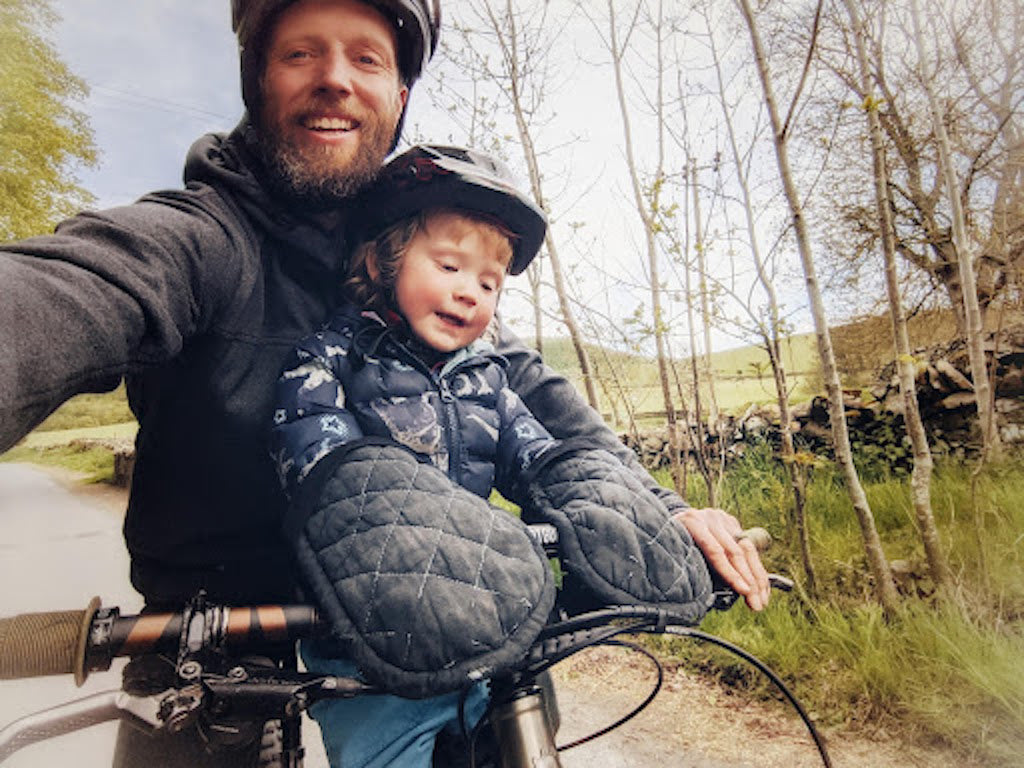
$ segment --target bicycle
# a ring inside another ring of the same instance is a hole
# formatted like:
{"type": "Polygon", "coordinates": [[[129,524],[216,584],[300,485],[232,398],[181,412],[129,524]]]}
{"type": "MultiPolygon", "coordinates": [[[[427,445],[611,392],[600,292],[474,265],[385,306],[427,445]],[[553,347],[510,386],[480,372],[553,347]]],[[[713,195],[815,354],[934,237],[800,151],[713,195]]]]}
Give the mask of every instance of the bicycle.
{"type": "MultiPolygon", "coordinates": [[[[252,653],[279,655],[300,640],[326,630],[314,607],[307,605],[273,605],[238,607],[209,604],[202,592],[180,611],[121,616],[117,607],[101,607],[98,597],[84,610],[26,614],[0,620],[0,680],[71,673],[80,686],[91,672],[108,670],[116,657],[162,654],[174,657],[174,679],[163,689],[147,693],[122,689],[98,693],[20,718],[0,730],[0,763],[22,747],[110,720],[126,720],[144,729],[174,733],[198,721],[214,727],[220,739],[243,738],[246,726],[264,726],[259,768],[301,768],[304,754],[301,736],[301,714],[317,700],[379,694],[385,691],[356,679],[317,674],[274,666],[249,658],[252,653]]],[[[807,713],[777,675],[744,650],[690,626],[661,609],[644,607],[614,606],[568,616],[562,611],[548,624],[519,666],[491,679],[492,704],[478,725],[465,729],[471,767],[476,763],[476,750],[482,729],[490,725],[502,768],[560,768],[558,753],[596,739],[635,717],[657,696],[664,672],[653,654],[622,636],[642,634],[670,634],[712,643],[736,654],[767,675],[804,721],[825,767],[832,766],[825,743],[807,713]],[[558,725],[557,705],[546,674],[553,665],[588,647],[611,644],[629,647],[653,661],[658,677],[651,693],[629,713],[591,735],[557,747],[554,738],[558,725]]],[[[531,532],[551,556],[557,553],[557,534],[551,526],[531,526],[531,532]]],[[[715,609],[726,609],[738,598],[734,592],[723,588],[715,594],[715,609]]],[[[792,589],[789,580],[772,575],[773,588],[792,589]]]]}

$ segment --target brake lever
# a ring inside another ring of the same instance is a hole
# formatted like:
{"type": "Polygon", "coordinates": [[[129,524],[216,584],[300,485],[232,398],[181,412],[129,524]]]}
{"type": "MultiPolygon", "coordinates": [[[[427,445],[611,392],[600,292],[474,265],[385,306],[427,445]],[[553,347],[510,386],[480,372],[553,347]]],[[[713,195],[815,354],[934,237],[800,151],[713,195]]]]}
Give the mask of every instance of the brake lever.
{"type": "MultiPolygon", "coordinates": [[[[712,594],[711,610],[721,611],[729,609],[739,598],[740,594],[723,584],[719,584],[712,594]]],[[[784,592],[791,592],[796,585],[793,580],[778,574],[768,573],[768,579],[770,588],[784,592]]]]}

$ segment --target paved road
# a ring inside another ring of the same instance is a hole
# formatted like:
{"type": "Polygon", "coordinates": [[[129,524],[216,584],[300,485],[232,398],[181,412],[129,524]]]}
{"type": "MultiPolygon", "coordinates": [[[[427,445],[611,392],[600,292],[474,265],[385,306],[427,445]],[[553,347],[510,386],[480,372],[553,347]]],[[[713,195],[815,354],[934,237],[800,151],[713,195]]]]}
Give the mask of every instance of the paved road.
{"type": "MultiPolygon", "coordinates": [[[[121,535],[119,517],[108,509],[75,497],[47,473],[27,465],[0,463],[0,615],[7,616],[23,612],[83,608],[93,595],[100,595],[105,604],[120,605],[126,610],[136,610],[142,602],[128,584],[128,560],[121,535]]],[[[76,688],[71,678],[51,677],[27,681],[0,681],[0,723],[6,723],[22,715],[64,701],[119,685],[119,665],[116,670],[91,676],[83,688],[76,688]]],[[[108,724],[25,749],[5,763],[3,768],[34,768],[69,765],[68,756],[74,754],[74,764],[83,768],[109,766],[115,725],[108,724]]]]}
{"type": "MultiPolygon", "coordinates": [[[[84,608],[93,595],[99,595],[105,605],[119,605],[125,614],[140,609],[141,600],[128,581],[128,560],[121,532],[121,518],[116,506],[74,493],[43,470],[29,465],[0,464],[0,617],[35,611],[84,608]]],[[[23,749],[3,764],[3,768],[110,768],[116,725],[110,722],[23,749]]],[[[96,692],[119,687],[121,663],[109,672],[92,674],[82,688],[76,688],[70,677],[57,676],[24,681],[0,681],[0,726],[26,714],[96,692]]],[[[326,764],[316,727],[308,720],[304,733],[307,768],[323,768],[326,764]]]]}

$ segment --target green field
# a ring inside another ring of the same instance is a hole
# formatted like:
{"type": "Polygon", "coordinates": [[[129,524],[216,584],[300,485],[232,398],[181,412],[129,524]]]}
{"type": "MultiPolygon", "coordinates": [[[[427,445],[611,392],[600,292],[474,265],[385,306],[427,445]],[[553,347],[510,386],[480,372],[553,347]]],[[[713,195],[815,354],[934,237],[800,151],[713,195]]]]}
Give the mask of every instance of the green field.
{"type": "MultiPolygon", "coordinates": [[[[664,413],[664,405],[656,360],[647,357],[623,352],[607,352],[592,346],[587,349],[596,376],[605,386],[598,386],[601,410],[610,421],[612,417],[611,395],[616,399],[625,396],[638,414],[664,413]]],[[[712,355],[716,395],[719,409],[728,413],[740,414],[750,403],[775,402],[774,385],[766,351],[755,347],[745,347],[717,352],[712,355]]],[[[817,354],[814,334],[799,334],[786,341],[783,350],[783,358],[792,399],[797,402],[808,399],[818,392],[817,354]]],[[[571,343],[565,339],[549,339],[544,342],[543,357],[549,365],[567,377],[582,393],[583,387],[579,364],[571,343]]],[[[671,385],[677,404],[680,388],[689,408],[693,408],[692,365],[689,359],[675,361],[675,373],[671,385]]],[[[709,395],[707,386],[702,384],[701,397],[706,412],[709,395]]],[[[624,409],[620,406],[616,415],[624,419],[624,409]]]]}

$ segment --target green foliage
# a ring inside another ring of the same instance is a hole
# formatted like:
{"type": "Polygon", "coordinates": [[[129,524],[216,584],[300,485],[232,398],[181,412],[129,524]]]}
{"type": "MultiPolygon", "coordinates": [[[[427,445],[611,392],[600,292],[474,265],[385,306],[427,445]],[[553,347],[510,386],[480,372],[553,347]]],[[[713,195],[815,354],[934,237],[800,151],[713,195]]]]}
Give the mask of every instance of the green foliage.
{"type": "MultiPolygon", "coordinates": [[[[813,603],[800,595],[776,596],[767,610],[757,615],[740,606],[708,617],[700,628],[738,644],[774,668],[821,721],[882,729],[963,749],[966,758],[991,766],[1015,766],[1024,744],[1024,592],[1024,465],[1016,458],[973,475],[971,467],[948,463],[937,468],[933,481],[933,505],[942,540],[957,579],[957,596],[945,601],[935,598],[914,523],[906,477],[891,475],[864,483],[888,558],[910,563],[909,575],[898,583],[904,601],[896,616],[886,618],[874,600],[859,529],[840,477],[831,464],[811,465],[806,512],[820,590],[826,597],[813,603]]],[[[769,569],[802,579],[796,541],[789,524],[788,477],[767,446],[755,446],[731,466],[723,484],[724,507],[740,511],[744,525],[764,525],[776,537],[776,546],[765,556],[769,569]]],[[[674,640],[663,647],[687,665],[760,696],[774,696],[773,688],[742,662],[710,647],[674,640]]]]}
{"type": "Polygon", "coordinates": [[[36,432],[43,432],[93,427],[131,422],[135,419],[128,406],[124,383],[110,393],[98,394],[81,394],[67,401],[36,428],[36,432]]]}
{"type": "Polygon", "coordinates": [[[86,115],[71,105],[87,94],[86,85],[68,70],[44,35],[57,19],[47,0],[5,0],[0,7],[0,134],[0,240],[10,240],[50,231],[57,222],[92,202],[92,196],[79,185],[74,173],[79,166],[96,164],[96,152],[86,115]]]}
{"type": "MultiPolygon", "coordinates": [[[[826,604],[809,609],[791,598],[777,600],[758,616],[739,606],[707,618],[701,629],[743,647],[776,671],[822,725],[842,724],[902,733],[908,738],[962,748],[968,757],[990,766],[1014,766],[1024,744],[1024,677],[1018,671],[1024,653],[1024,636],[1019,629],[1009,630],[967,616],[957,607],[909,602],[894,618],[886,619],[879,607],[866,603],[847,608],[826,604]]],[[[775,697],[775,688],[745,663],[713,647],[681,641],[660,644],[664,652],[728,685],[739,686],[760,697],[775,697]]]]}
{"type": "Polygon", "coordinates": [[[90,446],[83,443],[72,443],[47,446],[39,446],[19,445],[0,455],[0,461],[9,462],[22,462],[61,467],[85,475],[87,482],[111,482],[114,474],[114,455],[109,449],[96,445],[90,446]]]}

